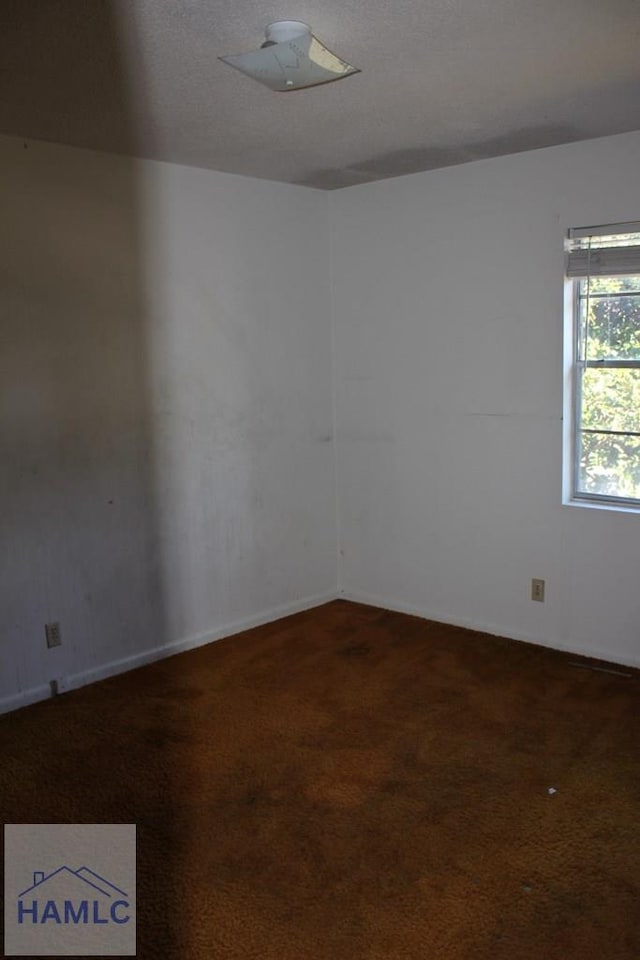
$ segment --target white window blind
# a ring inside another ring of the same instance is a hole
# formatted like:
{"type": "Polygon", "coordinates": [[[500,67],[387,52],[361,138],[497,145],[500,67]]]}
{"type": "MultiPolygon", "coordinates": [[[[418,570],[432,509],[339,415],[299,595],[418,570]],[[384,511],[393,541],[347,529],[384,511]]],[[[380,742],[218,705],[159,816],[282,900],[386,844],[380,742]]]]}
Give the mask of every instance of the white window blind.
{"type": "Polygon", "coordinates": [[[570,278],[582,278],[602,276],[640,275],[640,221],[594,227],[578,228],[570,230],[566,245],[566,275],[570,278]]]}

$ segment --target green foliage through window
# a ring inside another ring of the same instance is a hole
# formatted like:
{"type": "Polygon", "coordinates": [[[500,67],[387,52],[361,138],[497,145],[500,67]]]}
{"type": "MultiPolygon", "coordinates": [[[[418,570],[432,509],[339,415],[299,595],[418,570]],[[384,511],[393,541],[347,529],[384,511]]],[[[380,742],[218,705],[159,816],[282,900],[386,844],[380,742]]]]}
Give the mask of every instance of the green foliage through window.
{"type": "Polygon", "coordinates": [[[640,500],[640,275],[615,277],[594,277],[578,281],[578,381],[577,388],[578,446],[577,493],[640,500]]]}

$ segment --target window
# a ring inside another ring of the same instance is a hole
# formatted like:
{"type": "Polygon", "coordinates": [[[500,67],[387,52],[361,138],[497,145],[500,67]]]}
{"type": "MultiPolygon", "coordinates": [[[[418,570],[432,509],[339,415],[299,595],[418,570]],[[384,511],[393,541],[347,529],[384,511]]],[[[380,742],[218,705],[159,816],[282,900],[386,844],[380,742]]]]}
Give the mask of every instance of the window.
{"type": "Polygon", "coordinates": [[[571,500],[602,502],[640,508],[640,222],[570,230],[567,245],[566,273],[571,289],[571,387],[570,408],[571,430],[567,432],[567,451],[570,461],[568,482],[571,500]]]}

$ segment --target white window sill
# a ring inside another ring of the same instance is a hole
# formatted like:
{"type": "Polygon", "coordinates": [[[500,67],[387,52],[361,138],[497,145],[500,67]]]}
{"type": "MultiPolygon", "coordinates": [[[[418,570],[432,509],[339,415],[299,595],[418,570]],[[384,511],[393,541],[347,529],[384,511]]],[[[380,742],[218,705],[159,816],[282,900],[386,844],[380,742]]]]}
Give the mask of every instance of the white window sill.
{"type": "Polygon", "coordinates": [[[605,501],[598,501],[574,498],[568,499],[563,499],[563,505],[568,506],[585,508],[591,510],[596,510],[609,512],[633,514],[640,515],[640,505],[621,504],[605,501]]]}

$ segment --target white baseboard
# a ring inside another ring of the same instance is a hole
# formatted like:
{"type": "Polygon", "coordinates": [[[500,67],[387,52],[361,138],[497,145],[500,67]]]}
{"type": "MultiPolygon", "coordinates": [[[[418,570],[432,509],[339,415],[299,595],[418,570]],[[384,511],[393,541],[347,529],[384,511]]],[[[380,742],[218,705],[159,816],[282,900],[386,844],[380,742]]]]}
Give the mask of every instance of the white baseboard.
{"type": "Polygon", "coordinates": [[[339,598],[395,612],[408,614],[424,619],[498,636],[581,656],[640,669],[640,657],[635,657],[609,650],[597,650],[545,641],[539,637],[494,624],[475,621],[467,618],[453,617],[407,603],[371,594],[355,589],[341,589],[339,598]]]}
{"type": "MultiPolygon", "coordinates": [[[[184,638],[91,668],[69,676],[57,678],[59,694],[75,689],[203,645],[323,604],[336,599],[342,599],[438,622],[461,627],[574,654],[639,668],[640,658],[617,654],[609,650],[602,651],[546,642],[538,637],[518,631],[508,630],[499,625],[475,621],[467,618],[454,617],[408,603],[354,589],[344,589],[311,596],[291,603],[279,605],[257,614],[231,622],[203,633],[184,638]]],[[[42,684],[0,699],[0,715],[52,697],[50,684],[42,684]]]]}
{"type": "MultiPolygon", "coordinates": [[[[336,599],[338,595],[337,590],[307,597],[298,601],[279,605],[257,614],[224,624],[209,631],[174,641],[70,675],[57,678],[58,693],[63,693],[118,674],[130,671],[144,665],[227,637],[321,605],[336,599]]],[[[43,684],[0,699],[0,714],[6,713],[27,705],[50,698],[52,692],[49,684],[43,684]]]]}
{"type": "Polygon", "coordinates": [[[51,696],[51,688],[49,684],[42,684],[17,693],[0,698],[0,714],[7,713],[22,707],[47,699],[51,696]]]}

